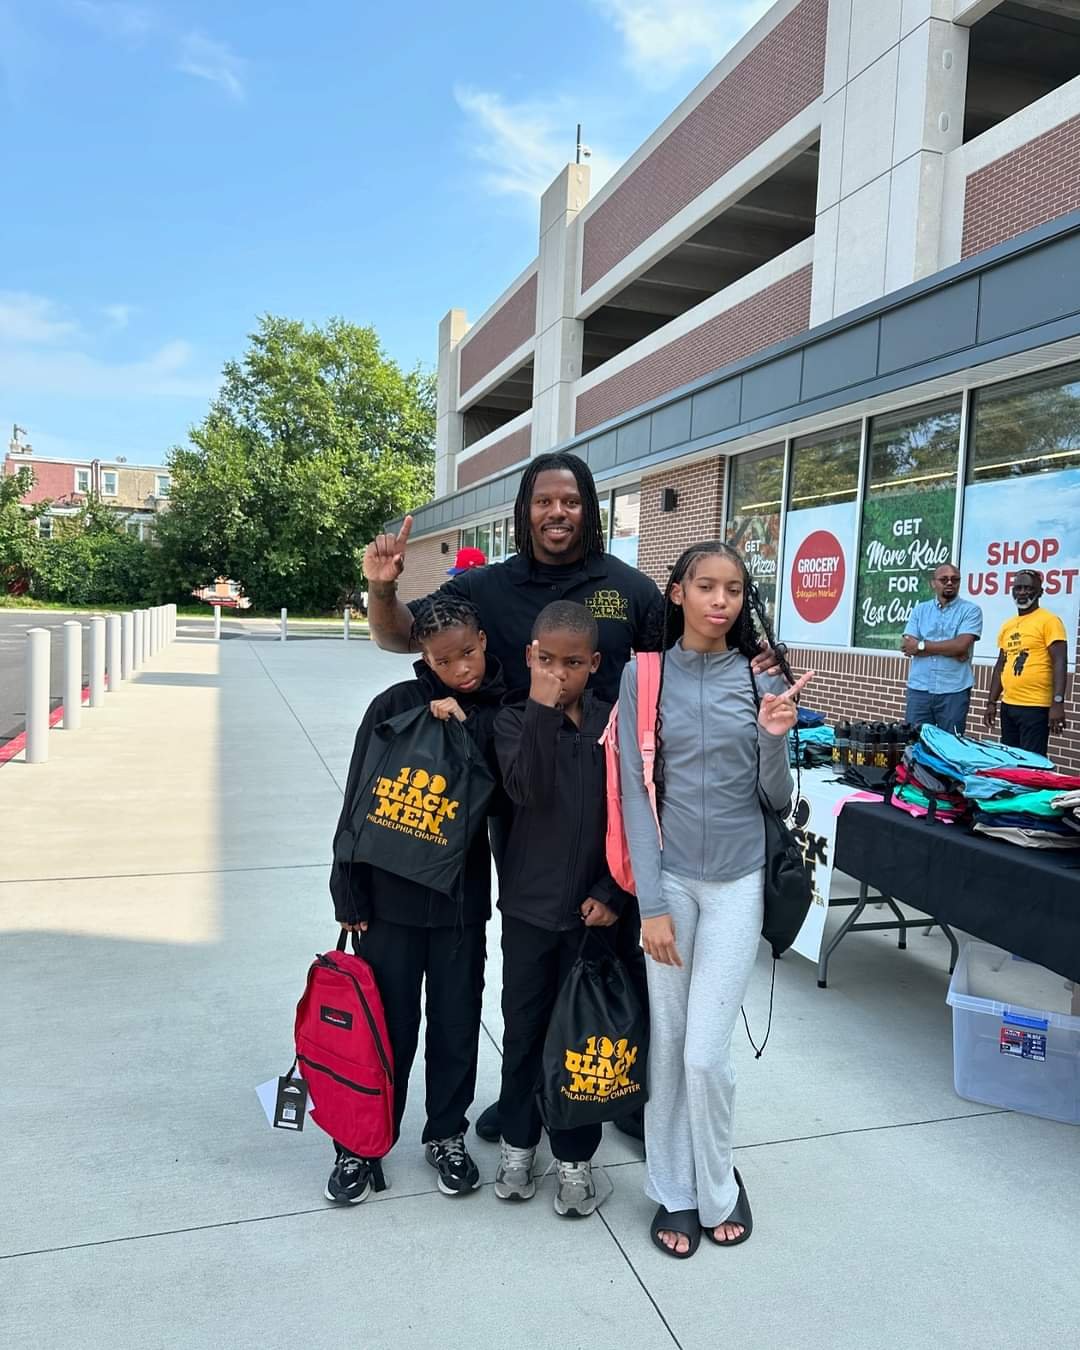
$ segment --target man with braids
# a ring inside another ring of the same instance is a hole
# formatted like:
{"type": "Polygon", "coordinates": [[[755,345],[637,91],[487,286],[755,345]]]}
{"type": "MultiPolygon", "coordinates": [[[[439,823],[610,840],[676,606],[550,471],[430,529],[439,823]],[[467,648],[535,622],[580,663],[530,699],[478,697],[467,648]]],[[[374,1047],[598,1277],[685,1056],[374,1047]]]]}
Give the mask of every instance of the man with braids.
{"type": "MultiPolygon", "coordinates": [[[[765,837],[759,790],[777,810],[786,807],[793,792],[786,738],[798,715],[793,698],[810,677],[795,682],[782,662],[783,678],[755,676],[752,666],[762,634],[772,642],[765,610],[740,554],[717,540],[689,548],[675,563],[665,594],[654,774],[660,833],[646,794],[640,750],[634,738],[624,740],[620,765],[624,820],[641,913],[651,1012],[648,1107],[646,1113],[647,1193],[658,1205],[650,1230],[654,1243],[668,1255],[686,1259],[696,1252],[703,1231],[717,1245],[732,1246],[749,1239],[753,1223],[745,1189],[732,1161],[734,1085],[730,1042],[759,946],[762,922],[765,837]]],[[[637,717],[637,663],[631,661],[622,674],[619,719],[634,727],[637,717]]]]}
{"type": "MultiPolygon", "coordinates": [[[[514,508],[516,554],[507,561],[471,570],[446,582],[437,594],[456,594],[471,600],[480,611],[492,652],[500,659],[509,691],[527,691],[531,680],[524,656],[536,618],[545,606],[559,599],[583,604],[597,621],[600,664],[587,686],[597,697],[612,703],[618,694],[620,675],[633,650],[657,650],[663,613],[662,597],[653,581],[607,551],[596,486],[587,463],[571,453],[555,452],[533,457],[523,474],[514,508]]],[[[386,650],[408,652],[416,601],[407,606],[397,598],[397,581],[403,570],[412,518],[407,515],[399,534],[383,534],[366,547],[363,566],[369,587],[369,624],[376,643],[386,650]]],[[[617,929],[617,949],[644,998],[646,990],[636,905],[625,905],[617,929]]],[[[496,1143],[500,1134],[496,1108],[488,1108],[477,1121],[477,1134],[496,1143]]],[[[491,838],[498,868],[505,839],[496,829],[491,838]]],[[[625,1131],[641,1138],[640,1120],[630,1119],[625,1131]]],[[[773,666],[771,652],[759,656],[761,669],[773,666]]]]}
{"type": "MultiPolygon", "coordinates": [[[[463,1194],[477,1187],[480,1175],[463,1142],[475,1089],[482,999],[486,924],[491,912],[490,893],[491,859],[485,830],[479,828],[468,847],[460,896],[454,898],[372,865],[335,859],[329,882],[337,919],[345,930],[364,932],[363,955],[373,968],[383,1001],[395,1067],[394,1138],[399,1134],[421,1018],[421,986],[426,986],[426,1125],[422,1136],[427,1160],[437,1171],[439,1191],[451,1197],[463,1194]]],[[[486,640],[476,608],[461,596],[436,594],[417,605],[411,633],[423,656],[414,666],[415,679],[391,686],[372,701],[357,733],[334,846],[349,823],[354,798],[369,775],[366,763],[375,727],[401,712],[426,705],[435,717],[457,719],[476,740],[496,774],[493,738],[494,722],[505,688],[498,660],[486,652],[486,640]]],[[[374,1160],[362,1158],[336,1143],[336,1161],[325,1191],[326,1198],[341,1204],[358,1204],[370,1194],[374,1160]]]]}

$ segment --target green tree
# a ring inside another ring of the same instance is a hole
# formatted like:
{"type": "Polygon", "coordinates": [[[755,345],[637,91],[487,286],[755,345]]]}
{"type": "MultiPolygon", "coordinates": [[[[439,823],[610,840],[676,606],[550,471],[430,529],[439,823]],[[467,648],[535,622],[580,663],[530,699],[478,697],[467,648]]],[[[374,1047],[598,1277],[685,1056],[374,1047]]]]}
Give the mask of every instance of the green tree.
{"type": "Polygon", "coordinates": [[[386,520],[423,502],[433,491],[434,378],[417,370],[406,373],[384,354],[374,329],[333,319],[324,327],[265,315],[242,360],[225,365],[222,388],[203,422],[191,432],[190,446],[173,450],[169,461],[172,478],[169,507],[157,525],[163,583],[169,590],[192,589],[225,575],[239,583],[258,608],[328,609],[360,584],[363,547],[386,520]]]}
{"type": "Polygon", "coordinates": [[[154,549],[125,530],[125,517],[103,503],[96,494],[92,494],[74,515],[54,519],[52,538],[42,542],[34,566],[32,591],[42,598],[75,605],[117,605],[147,603],[158,598],[155,572],[154,549]]]}
{"type": "Polygon", "coordinates": [[[32,469],[23,466],[12,475],[0,477],[0,587],[5,591],[23,591],[29,587],[41,549],[37,520],[47,507],[48,503],[40,503],[28,508],[21,504],[21,498],[32,489],[35,479],[32,469]]]}

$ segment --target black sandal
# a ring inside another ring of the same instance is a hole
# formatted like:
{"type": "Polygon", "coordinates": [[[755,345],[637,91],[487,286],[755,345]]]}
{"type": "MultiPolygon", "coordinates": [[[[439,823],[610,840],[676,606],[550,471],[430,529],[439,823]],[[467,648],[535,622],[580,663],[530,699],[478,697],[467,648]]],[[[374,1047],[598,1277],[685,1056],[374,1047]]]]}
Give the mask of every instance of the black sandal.
{"type": "Polygon", "coordinates": [[[664,1254],[679,1259],[687,1259],[698,1250],[702,1230],[697,1210],[688,1210],[669,1212],[661,1204],[655,1213],[650,1231],[652,1241],[664,1254]],[[683,1253],[667,1246],[658,1236],[661,1231],[673,1232],[688,1237],[690,1247],[683,1253]]]}
{"type": "Polygon", "coordinates": [[[735,1168],[734,1173],[738,1186],[738,1198],[735,1206],[730,1215],[719,1224],[702,1230],[715,1245],[722,1247],[732,1247],[748,1240],[753,1230],[753,1218],[747,1195],[739,1171],[735,1168]],[[736,1238],[725,1240],[716,1238],[713,1231],[724,1224],[728,1224],[743,1227],[743,1233],[736,1238]]]}

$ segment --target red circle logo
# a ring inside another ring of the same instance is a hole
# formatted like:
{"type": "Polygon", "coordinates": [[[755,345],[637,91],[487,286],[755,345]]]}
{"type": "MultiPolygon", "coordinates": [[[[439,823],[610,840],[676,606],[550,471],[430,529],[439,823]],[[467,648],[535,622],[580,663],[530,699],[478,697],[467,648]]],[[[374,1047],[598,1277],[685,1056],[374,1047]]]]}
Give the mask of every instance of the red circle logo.
{"type": "Polygon", "coordinates": [[[791,592],[796,611],[807,623],[821,623],[830,617],[838,606],[843,590],[846,572],[843,550],[837,538],[829,531],[819,530],[808,535],[797,552],[791,570],[791,592]]]}

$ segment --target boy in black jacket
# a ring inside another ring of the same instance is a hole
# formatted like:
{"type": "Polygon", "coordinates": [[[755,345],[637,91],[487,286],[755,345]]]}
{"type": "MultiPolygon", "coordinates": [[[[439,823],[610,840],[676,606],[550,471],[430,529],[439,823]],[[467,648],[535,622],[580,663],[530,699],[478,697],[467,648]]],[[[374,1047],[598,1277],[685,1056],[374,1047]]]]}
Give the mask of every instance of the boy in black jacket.
{"type": "MultiPolygon", "coordinates": [[[[369,864],[334,859],[330,882],[336,917],[345,930],[365,932],[360,955],[372,966],[384,1008],[395,1063],[395,1142],[399,1134],[421,1018],[421,983],[426,982],[426,1126],[422,1136],[427,1160],[438,1172],[438,1187],[445,1195],[462,1195],[478,1185],[480,1172],[464,1147],[467,1113],[475,1091],[485,955],[485,927],[490,914],[490,853],[482,818],[468,848],[461,901],[369,864]]],[[[505,688],[498,659],[486,655],[486,642],[475,607],[460,597],[439,594],[428,598],[416,612],[413,634],[423,656],[415,665],[416,679],[395,685],[374,698],[357,733],[335,843],[347,827],[375,727],[407,709],[429,705],[435,717],[456,717],[482,748],[496,774],[492,745],[493,723],[505,688]]],[[[368,1197],[372,1181],[370,1163],[336,1143],[337,1158],[325,1191],[326,1199],[356,1205],[368,1197]]]]}
{"type": "MultiPolygon", "coordinates": [[[[584,689],[600,661],[596,622],[584,605],[558,600],[538,615],[527,654],[531,681],[528,697],[509,698],[495,720],[495,746],[512,812],[512,825],[500,879],[499,907],[502,917],[504,1039],[499,1117],[502,1124],[501,1157],[494,1189],[499,1200],[529,1200],[535,1193],[533,1166],[542,1126],[536,1096],[545,1037],[558,992],[581,947],[582,924],[600,929],[609,941],[626,896],[612,880],[605,859],[605,767],[600,741],[611,707],[584,689]]],[[[584,1217],[593,1213],[598,1201],[590,1163],[602,1136],[601,1124],[549,1133],[558,1174],[554,1208],[561,1216],[584,1217]]]]}

